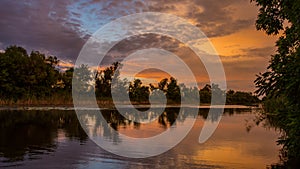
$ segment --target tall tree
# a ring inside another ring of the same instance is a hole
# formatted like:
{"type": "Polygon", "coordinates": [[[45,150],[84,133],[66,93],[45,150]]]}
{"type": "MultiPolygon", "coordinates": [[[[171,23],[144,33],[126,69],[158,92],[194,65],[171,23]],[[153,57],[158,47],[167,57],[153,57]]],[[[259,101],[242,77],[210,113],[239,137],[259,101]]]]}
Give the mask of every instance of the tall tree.
{"type": "Polygon", "coordinates": [[[28,77],[27,82],[26,82],[28,90],[32,96],[41,97],[45,97],[45,96],[49,97],[54,91],[56,87],[56,85],[60,76],[59,72],[56,68],[58,61],[56,57],[52,57],[52,56],[47,57],[43,54],[37,51],[32,51],[29,57],[29,62],[27,66],[27,70],[26,70],[28,77]]]}
{"type": "Polygon", "coordinates": [[[211,92],[212,94],[211,89],[211,85],[207,84],[201,89],[200,89],[199,93],[200,97],[200,103],[211,103],[211,92]]]}
{"type": "Polygon", "coordinates": [[[162,79],[158,84],[158,89],[160,89],[162,91],[166,92],[168,83],[168,79],[166,78],[162,79]]]}
{"type": "Polygon", "coordinates": [[[62,73],[61,79],[63,83],[63,87],[66,91],[67,93],[70,92],[71,92],[72,88],[72,81],[74,69],[73,67],[70,68],[66,70],[66,71],[62,73]]]}
{"type": "Polygon", "coordinates": [[[130,83],[129,88],[129,95],[131,100],[140,102],[147,101],[148,101],[150,93],[149,87],[148,86],[144,86],[142,85],[142,81],[139,79],[135,79],[133,83],[130,83]]]}
{"type": "Polygon", "coordinates": [[[280,142],[284,144],[284,148],[286,148],[289,158],[299,162],[300,156],[300,87],[300,11],[300,0],[252,0],[260,7],[257,21],[256,22],[256,26],[258,30],[263,30],[270,35],[278,35],[282,30],[282,34],[276,43],[277,49],[277,53],[272,56],[268,69],[265,73],[260,73],[255,82],[258,89],[256,93],[260,95],[265,95],[269,98],[277,99],[280,98],[284,101],[269,113],[272,113],[274,117],[277,117],[281,128],[283,128],[287,136],[281,139],[280,142]]]}
{"type": "Polygon", "coordinates": [[[180,102],[181,98],[180,88],[178,84],[177,85],[177,80],[175,78],[171,77],[170,76],[170,81],[167,85],[167,87],[166,96],[168,100],[171,100],[175,102],[180,102]]]}
{"type": "Polygon", "coordinates": [[[93,92],[92,77],[92,73],[88,66],[83,64],[74,69],[73,78],[72,85],[73,83],[73,91],[80,95],[78,96],[89,94],[92,90],[93,92]]]}
{"type": "Polygon", "coordinates": [[[96,95],[99,97],[111,97],[111,86],[113,78],[117,78],[119,76],[119,72],[117,72],[117,69],[121,66],[119,62],[115,62],[110,66],[108,67],[103,70],[96,72],[95,80],[96,86],[96,95]]]}
{"type": "Polygon", "coordinates": [[[52,56],[46,57],[45,55],[35,51],[28,55],[26,50],[24,48],[16,46],[9,46],[5,51],[5,53],[1,53],[0,57],[1,61],[0,68],[1,66],[0,77],[0,95],[2,99],[7,100],[13,100],[15,101],[24,99],[39,98],[46,96],[50,96],[56,86],[59,77],[59,73],[56,67],[58,63],[57,58],[52,56]]]}
{"type": "Polygon", "coordinates": [[[9,46],[5,51],[4,55],[6,64],[6,68],[5,69],[8,76],[7,77],[6,82],[9,84],[6,84],[4,89],[5,95],[7,99],[13,99],[15,102],[18,98],[22,98],[29,94],[28,93],[27,88],[24,87],[29,85],[27,84],[28,80],[28,76],[26,74],[28,69],[27,68],[29,60],[28,55],[25,49],[21,47],[13,46],[9,46]]]}

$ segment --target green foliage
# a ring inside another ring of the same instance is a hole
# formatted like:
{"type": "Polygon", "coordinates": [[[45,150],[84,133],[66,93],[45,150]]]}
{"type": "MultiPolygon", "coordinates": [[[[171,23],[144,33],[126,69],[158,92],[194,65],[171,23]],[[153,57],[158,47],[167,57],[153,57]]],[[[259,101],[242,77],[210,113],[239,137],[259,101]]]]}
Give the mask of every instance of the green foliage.
{"type": "Polygon", "coordinates": [[[9,100],[17,101],[19,99],[29,99],[33,97],[41,97],[50,96],[55,89],[59,77],[59,73],[56,68],[58,61],[56,57],[45,57],[45,55],[38,52],[32,52],[29,56],[24,48],[15,46],[11,46],[6,49],[4,53],[0,55],[1,64],[0,65],[1,70],[0,75],[0,97],[9,100]]]}
{"type": "Polygon", "coordinates": [[[166,96],[168,100],[171,100],[175,102],[180,102],[181,98],[180,89],[177,83],[177,80],[175,78],[171,77],[170,80],[170,81],[167,86],[166,96]]]}
{"type": "Polygon", "coordinates": [[[92,73],[87,65],[80,65],[79,67],[75,67],[72,82],[74,87],[75,87],[73,91],[77,93],[76,94],[82,95],[89,94],[89,93],[94,91],[93,88],[93,86],[91,82],[93,80],[92,77],[92,73]]]}
{"type": "Polygon", "coordinates": [[[166,92],[167,89],[168,79],[166,78],[162,79],[158,84],[158,89],[164,92],[166,92]]]}
{"type": "Polygon", "coordinates": [[[185,84],[179,84],[180,89],[182,93],[181,94],[181,101],[186,104],[195,104],[199,103],[199,98],[200,98],[199,94],[199,90],[198,87],[186,87],[185,84]]]}
{"type": "Polygon", "coordinates": [[[256,104],[260,102],[260,100],[250,92],[245,92],[237,91],[229,90],[226,95],[226,104],[243,105],[251,105],[256,104]]]}
{"type": "Polygon", "coordinates": [[[224,103],[224,99],[223,101],[225,94],[226,94],[226,99],[225,103],[231,105],[255,105],[259,103],[260,103],[260,101],[257,96],[254,95],[250,92],[244,92],[240,91],[228,90],[227,93],[226,92],[221,90],[218,85],[214,84],[211,85],[207,84],[199,91],[200,97],[200,103],[205,104],[211,104],[212,94],[212,92],[215,96],[215,100],[213,104],[219,104],[224,103]]]}
{"type": "Polygon", "coordinates": [[[96,73],[95,80],[96,96],[99,97],[105,97],[110,98],[111,96],[111,87],[112,81],[115,75],[116,79],[119,75],[119,74],[117,71],[117,69],[121,66],[119,62],[116,62],[111,65],[113,66],[110,66],[104,69],[105,70],[101,70],[97,72],[96,73]]]}
{"type": "Polygon", "coordinates": [[[165,78],[160,81],[155,88],[153,84],[150,84],[151,91],[153,91],[157,89],[161,90],[166,96],[168,103],[180,103],[181,99],[181,94],[179,84],[178,86],[177,81],[174,77],[170,77],[170,79],[165,78]]]}
{"type": "Polygon", "coordinates": [[[150,93],[149,87],[145,86],[142,85],[142,81],[139,79],[135,79],[133,83],[130,83],[129,88],[129,96],[132,101],[143,102],[148,101],[150,93]]]}
{"type": "Polygon", "coordinates": [[[223,91],[220,89],[218,84],[212,84],[211,91],[213,97],[215,97],[211,99],[213,99],[211,103],[212,105],[216,105],[225,103],[226,99],[225,101],[226,97],[224,96],[226,95],[225,91],[223,91]]]}
{"type": "Polygon", "coordinates": [[[72,81],[74,69],[72,66],[71,68],[70,68],[63,73],[62,72],[61,80],[63,84],[63,87],[67,93],[71,93],[72,87],[72,81]]]}
{"type": "Polygon", "coordinates": [[[206,84],[201,90],[200,88],[200,103],[211,103],[211,85],[206,84]]]}
{"type": "MultiPolygon", "coordinates": [[[[11,46],[6,49],[5,53],[0,53],[0,99],[9,102],[13,100],[14,102],[22,100],[48,100],[48,98],[59,98],[67,101],[72,100],[72,85],[77,88],[73,91],[80,96],[90,96],[94,91],[98,99],[105,100],[112,100],[112,91],[118,96],[121,102],[122,97],[129,94],[130,99],[135,102],[142,103],[147,103],[149,100],[149,96],[154,96],[161,97],[160,94],[155,92],[157,88],[164,93],[169,103],[179,103],[182,101],[189,103],[193,102],[198,103],[199,99],[198,95],[200,91],[201,103],[211,103],[211,95],[214,91],[219,96],[226,94],[216,85],[207,85],[199,91],[198,87],[189,88],[182,84],[178,84],[177,80],[172,77],[163,79],[157,84],[144,85],[140,79],[136,79],[130,83],[125,80],[119,79],[119,69],[122,65],[117,62],[106,68],[94,73],[87,65],[83,65],[74,68],[70,68],[65,71],[60,71],[57,69],[59,61],[56,57],[51,56],[47,57],[38,51],[33,51],[29,56],[24,48],[15,46],[11,46]]],[[[234,100],[226,103],[246,104],[252,103],[251,99],[255,96],[239,92],[236,92],[231,98],[234,100]]]]}
{"type": "Polygon", "coordinates": [[[258,89],[256,92],[260,95],[266,95],[266,103],[267,110],[269,110],[268,105],[270,101],[277,102],[278,98],[283,103],[277,106],[268,112],[279,118],[276,120],[284,122],[279,125],[284,129],[286,136],[280,140],[287,152],[288,158],[292,161],[300,161],[300,98],[300,30],[300,1],[296,0],[276,0],[272,1],[266,0],[255,0],[256,5],[260,7],[258,18],[256,22],[257,29],[263,30],[268,34],[277,35],[281,30],[283,33],[276,43],[278,53],[272,56],[268,69],[265,73],[260,73],[255,82],[258,89]],[[288,26],[284,27],[284,22],[286,22],[288,26]]]}

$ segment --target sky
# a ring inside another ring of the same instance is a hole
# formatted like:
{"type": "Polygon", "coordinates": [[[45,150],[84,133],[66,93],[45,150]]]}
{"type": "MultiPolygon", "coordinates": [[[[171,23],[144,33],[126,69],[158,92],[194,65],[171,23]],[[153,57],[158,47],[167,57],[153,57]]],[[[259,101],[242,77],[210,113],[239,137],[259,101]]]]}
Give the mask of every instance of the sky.
{"type": "MultiPolygon", "coordinates": [[[[10,45],[17,45],[25,47],[28,51],[37,50],[47,54],[57,56],[61,61],[61,66],[72,66],[75,62],[83,46],[92,35],[93,33],[106,24],[120,17],[132,14],[146,12],[160,12],[174,15],[184,19],[204,32],[215,48],[222,62],[226,76],[228,89],[247,91],[254,91],[255,87],[253,82],[259,72],[263,72],[267,67],[271,54],[275,54],[276,48],[274,47],[277,37],[275,36],[268,36],[263,32],[255,30],[255,21],[257,16],[258,10],[254,3],[250,3],[250,0],[116,0],[112,1],[106,0],[24,0],[20,1],[0,0],[0,52],[10,45]]],[[[157,47],[167,49],[185,60],[190,62],[189,66],[197,72],[201,72],[196,76],[199,86],[209,83],[204,67],[200,64],[196,64],[191,60],[193,54],[188,47],[172,38],[149,34],[128,39],[125,39],[112,48],[103,64],[107,65],[115,61],[117,61],[140,49],[157,47]]],[[[145,78],[160,79],[159,73],[152,68],[151,71],[140,73],[138,77],[145,78]]]]}

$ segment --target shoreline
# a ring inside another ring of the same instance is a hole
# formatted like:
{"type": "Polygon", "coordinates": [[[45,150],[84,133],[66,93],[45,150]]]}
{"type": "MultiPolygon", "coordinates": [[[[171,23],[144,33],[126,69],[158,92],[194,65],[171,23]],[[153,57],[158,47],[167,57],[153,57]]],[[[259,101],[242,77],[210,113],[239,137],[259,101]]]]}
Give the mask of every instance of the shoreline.
{"type": "MultiPolygon", "coordinates": [[[[76,110],[98,110],[111,109],[115,109],[117,108],[111,105],[109,106],[103,106],[99,105],[98,107],[92,107],[86,106],[76,107],[75,109],[74,105],[18,105],[8,106],[0,105],[0,111],[7,110],[76,110]]],[[[250,106],[242,105],[212,105],[206,104],[197,106],[191,105],[182,105],[176,104],[162,105],[156,104],[158,105],[152,105],[153,108],[159,108],[163,107],[168,108],[181,108],[179,107],[194,108],[205,109],[214,108],[235,109],[242,109],[257,108],[261,108],[260,106],[254,105],[250,106]]],[[[118,106],[118,108],[142,108],[150,108],[150,105],[141,104],[137,105],[123,104],[118,106]]]]}

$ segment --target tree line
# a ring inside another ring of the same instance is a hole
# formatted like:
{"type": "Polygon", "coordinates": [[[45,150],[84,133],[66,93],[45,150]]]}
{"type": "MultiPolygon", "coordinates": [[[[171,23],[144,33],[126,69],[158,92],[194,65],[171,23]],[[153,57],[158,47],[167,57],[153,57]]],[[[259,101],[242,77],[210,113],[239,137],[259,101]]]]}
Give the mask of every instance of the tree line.
{"type": "Polygon", "coordinates": [[[86,93],[94,92],[97,98],[101,100],[111,100],[112,96],[112,92],[118,92],[125,91],[132,102],[141,103],[148,103],[150,97],[158,93],[157,90],[162,91],[169,103],[180,103],[181,100],[193,99],[199,93],[201,103],[210,104],[212,93],[215,93],[219,97],[227,95],[226,104],[238,104],[249,105],[259,103],[259,99],[251,93],[231,90],[227,91],[222,91],[217,84],[206,85],[202,89],[185,87],[185,84],[178,84],[178,80],[173,77],[163,79],[156,84],[143,84],[142,80],[136,79],[129,83],[126,79],[120,80],[118,70],[122,65],[117,62],[101,70],[91,70],[86,64],[76,68],[72,67],[63,72],[59,66],[59,60],[53,56],[47,56],[37,51],[32,51],[29,55],[24,48],[16,46],[10,46],[2,53],[0,53],[0,98],[3,103],[16,102],[20,100],[48,100],[51,98],[61,103],[72,101],[72,81],[76,88],[77,92],[86,93]],[[112,82],[117,79],[117,86],[112,82]]]}

